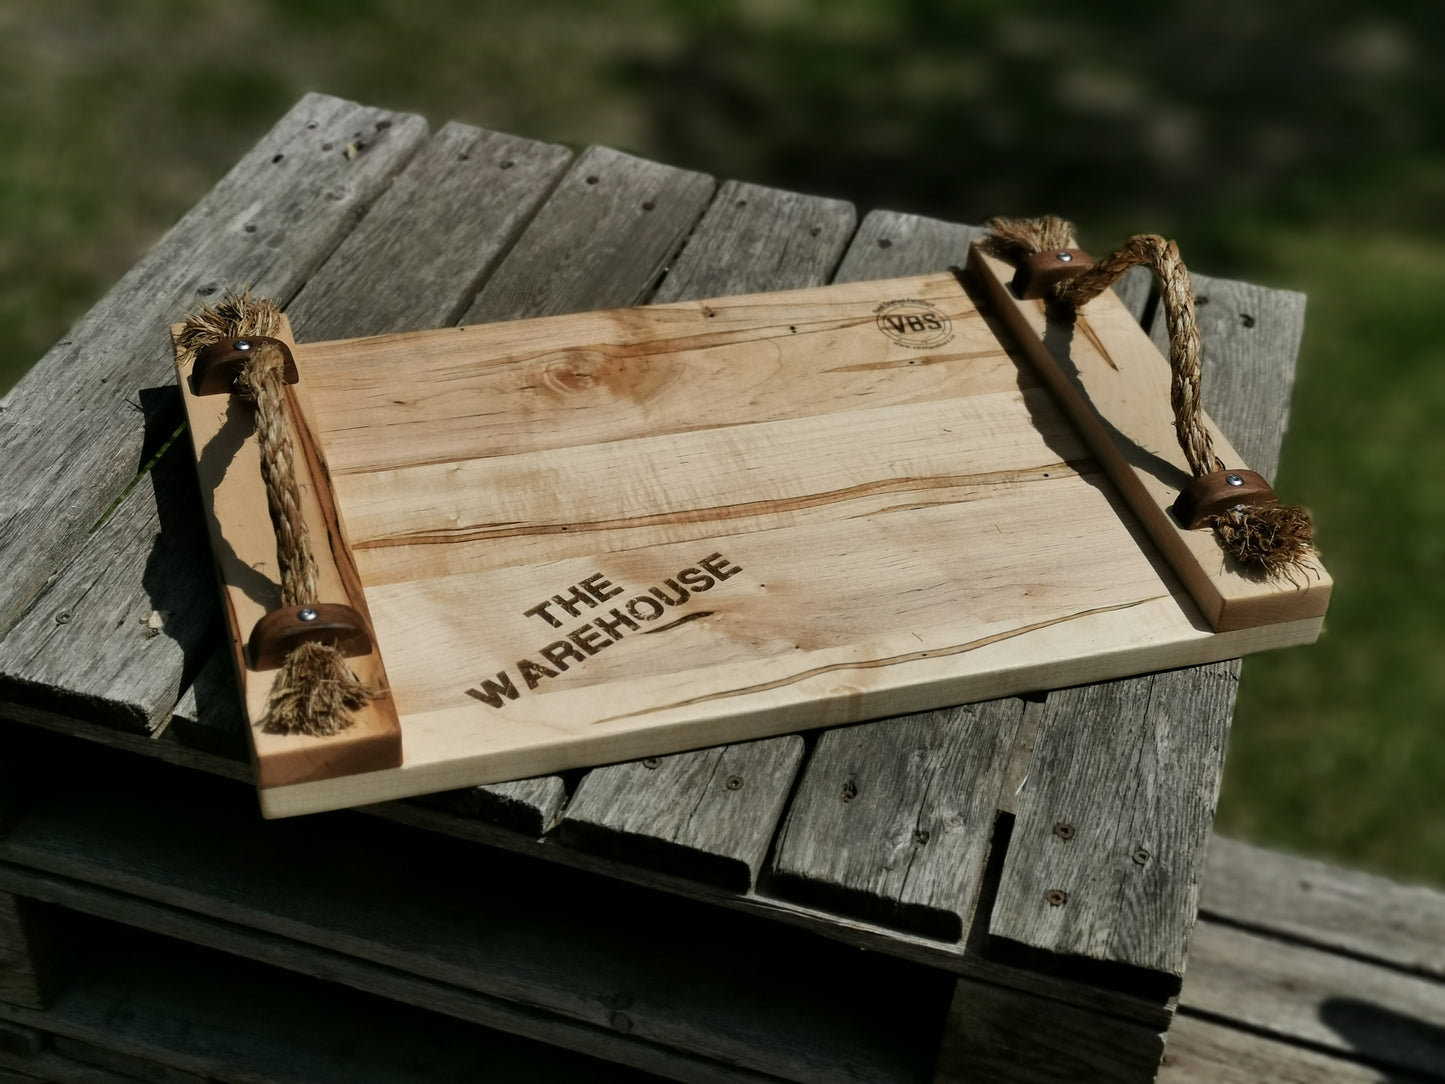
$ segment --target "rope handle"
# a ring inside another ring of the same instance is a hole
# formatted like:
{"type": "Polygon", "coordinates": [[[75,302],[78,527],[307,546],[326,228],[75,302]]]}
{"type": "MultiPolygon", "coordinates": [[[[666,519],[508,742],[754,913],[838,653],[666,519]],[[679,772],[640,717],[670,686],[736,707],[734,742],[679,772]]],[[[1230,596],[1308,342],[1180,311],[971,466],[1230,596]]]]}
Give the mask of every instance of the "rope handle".
{"type": "Polygon", "coordinates": [[[288,346],[276,336],[282,324],[279,309],[267,299],[250,297],[249,292],[228,297],[187,317],[177,340],[182,349],[194,356],[190,385],[196,394],[233,393],[254,406],[262,475],[277,546],[282,608],[263,617],[250,637],[249,653],[254,668],[279,667],[258,726],[271,733],[329,736],[349,728],[356,712],[377,695],[354,675],[344,656],[370,652],[372,641],[364,619],[349,606],[319,602],[319,575],[296,474],[294,446],[285,401],[285,386],[299,378],[288,346]]]}
{"type": "Polygon", "coordinates": [[[1073,224],[1054,215],[1036,219],[992,219],[983,247],[991,254],[1014,263],[1020,272],[1013,285],[1019,296],[1045,297],[1072,314],[1111,287],[1132,267],[1147,266],[1158,280],[1168,335],[1168,359],[1171,371],[1170,393],[1177,439],[1194,477],[1175,504],[1175,515],[1186,529],[1212,527],[1225,550],[1247,574],[1265,578],[1288,578],[1304,570],[1313,552],[1313,530],[1308,512],[1299,506],[1281,505],[1267,481],[1254,472],[1229,468],[1217,455],[1205,421],[1201,391],[1201,343],[1190,276],[1175,242],[1156,235],[1138,235],[1128,240],[1120,249],[1096,263],[1075,246],[1073,224]]]}

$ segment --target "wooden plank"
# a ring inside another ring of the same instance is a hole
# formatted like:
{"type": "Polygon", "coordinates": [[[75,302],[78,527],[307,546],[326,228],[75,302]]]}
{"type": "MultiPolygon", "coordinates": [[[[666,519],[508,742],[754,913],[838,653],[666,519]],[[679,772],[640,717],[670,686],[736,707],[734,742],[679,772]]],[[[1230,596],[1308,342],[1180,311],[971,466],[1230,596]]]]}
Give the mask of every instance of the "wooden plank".
{"type": "Polygon", "coordinates": [[[72,910],[185,941],[287,971],[335,983],[394,1002],[454,1018],[673,1079],[710,1084],[764,1083],[778,1078],[726,1066],[715,1061],[633,1038],[624,1030],[564,1019],[518,1004],[417,977],[342,954],[91,885],[0,863],[0,881],[72,910]]]}
{"type": "Polygon", "coordinates": [[[165,417],[164,432],[169,435],[175,398],[151,390],[172,383],[164,329],[186,308],[228,287],[245,284],[284,303],[355,225],[356,219],[414,152],[426,133],[423,120],[315,94],[304,97],[5,397],[0,412],[0,462],[6,463],[7,483],[0,504],[0,566],[7,570],[0,592],[0,629],[8,629],[62,563],[85,542],[86,533],[141,467],[146,415],[165,417]],[[350,157],[342,151],[358,139],[366,148],[350,157]]]}
{"type": "MultiPolygon", "coordinates": [[[[1018,343],[1027,353],[1138,520],[1188,590],[1210,626],[1222,632],[1265,622],[1323,619],[1332,582],[1317,558],[1310,558],[1286,592],[1277,581],[1248,576],[1229,564],[1211,530],[1184,530],[1173,517],[1171,506],[1191,475],[1176,436],[1171,411],[1158,407],[1169,402],[1169,367],[1125,307],[1109,291],[1082,308],[1073,327],[1046,319],[1044,301],[1018,301],[1008,287],[1014,269],[974,248],[968,268],[1018,343]]],[[[1247,466],[1222,433],[1206,419],[1218,455],[1228,466],[1247,466]]]]}
{"type": "Polygon", "coordinates": [[[136,764],[123,783],[107,770],[81,778],[31,810],[0,844],[0,858],[306,943],[597,1026],[625,1027],[632,1036],[750,1070],[800,1079],[914,1079],[927,1073],[952,985],[947,976],[813,938],[798,938],[771,924],[495,853],[486,856],[484,883],[506,889],[477,891],[480,855],[472,846],[375,823],[359,834],[350,818],[311,818],[281,823],[258,822],[244,791],[172,771],[147,781],[136,764]],[[704,928],[708,935],[659,949],[659,929],[704,928]]]}
{"type": "Polygon", "coordinates": [[[1190,957],[1188,980],[1181,1002],[1189,1011],[1286,1040],[1348,1055],[1382,1067],[1445,1078],[1445,983],[1363,961],[1279,940],[1211,921],[1201,921],[1195,931],[1190,957]]]}
{"type": "Polygon", "coordinates": [[[216,651],[205,662],[174,708],[170,725],[166,732],[169,738],[186,746],[239,762],[246,762],[244,770],[249,778],[250,743],[247,734],[247,722],[241,710],[240,694],[236,682],[235,670],[228,651],[216,651]]]}
{"type": "Polygon", "coordinates": [[[849,203],[728,180],[721,188],[672,265],[652,299],[655,304],[799,288],[825,284],[853,234],[856,218],[853,206],[849,203]]]}
{"type": "Polygon", "coordinates": [[[864,218],[834,277],[834,282],[854,282],[887,279],[945,270],[953,266],[961,266],[967,259],[970,245],[986,233],[983,227],[956,224],[926,217],[876,209],[864,218]]]}
{"type": "MultiPolygon", "coordinates": [[[[56,1035],[51,1042],[56,1054],[78,1064],[112,1072],[127,1078],[145,1081],[149,1084],[211,1084],[212,1078],[172,1067],[152,1059],[124,1053],[91,1043],[56,1035]]],[[[229,1066],[230,1071],[235,1072],[239,1066],[229,1066]]]]}
{"type": "MultiPolygon", "coordinates": [[[[1208,412],[1247,463],[1271,480],[1278,466],[1281,444],[1287,428],[1296,359],[1303,333],[1306,302],[1304,294],[1200,275],[1191,275],[1196,297],[1196,316],[1208,361],[1204,368],[1201,393],[1208,412]],[[1261,358],[1290,358],[1289,365],[1259,365],[1261,358]]],[[[1156,346],[1167,350],[1167,331],[1163,314],[1157,314],[1149,333],[1156,346]]]]}
{"type": "Polygon", "coordinates": [[[645,161],[601,147],[591,147],[580,157],[461,319],[470,324],[631,305],[644,299],[711,198],[714,187],[711,177],[645,161]]]}
{"type": "Polygon", "coordinates": [[[1384,878],[1270,850],[1220,836],[1212,836],[1209,846],[1200,906],[1205,915],[1259,931],[1282,934],[1323,948],[1383,963],[1437,979],[1445,979],[1445,894],[1431,888],[1398,884],[1384,878]]]}
{"type": "Polygon", "coordinates": [[[991,954],[1164,998],[1176,992],[1184,969],[1189,931],[1197,910],[1199,866],[1212,819],[1235,685],[1232,675],[1217,666],[1177,672],[1166,695],[1151,676],[1050,693],[1038,720],[1026,783],[1019,805],[989,929],[991,954]]]}
{"type": "Polygon", "coordinates": [[[1023,710],[1023,701],[1012,698],[824,732],[819,738],[779,836],[772,871],[774,892],[825,908],[869,917],[953,941],[963,940],[977,901],[994,827],[1001,778],[1023,710]]]}
{"type": "Polygon", "coordinates": [[[41,1009],[58,986],[48,910],[32,901],[0,890],[0,1002],[41,1009]]]}
{"type": "Polygon", "coordinates": [[[287,311],[299,339],[315,340],[381,334],[454,324],[562,175],[572,156],[566,149],[451,122],[433,136],[331,258],[307,283],[287,311]]]}
{"type": "MultiPolygon", "coordinates": [[[[178,338],[176,365],[200,487],[200,502],[210,534],[214,568],[221,583],[223,621],[246,714],[258,785],[263,788],[300,784],[351,773],[398,767],[402,761],[402,737],[392,685],[374,631],[368,649],[346,658],[352,673],[375,695],[352,713],[351,726],[334,735],[276,733],[261,726],[280,669],[258,669],[247,645],[258,622],[283,606],[282,578],[268,492],[263,477],[255,411],[232,395],[198,395],[191,386],[195,355],[181,349],[178,338]]],[[[331,470],[316,427],[309,378],[284,388],[284,421],[294,449],[297,510],[312,540],[317,597],[306,601],[350,606],[371,630],[375,628],[342,517],[329,484],[331,470]]],[[[275,336],[295,351],[295,344],[284,316],[275,336]]]]}
{"type": "Polygon", "coordinates": [[[1041,1081],[1066,1081],[1081,1084],[1141,1084],[1153,1081],[1164,1049],[1164,1037],[1158,1030],[1091,1011],[1080,1005],[1048,1001],[1021,992],[961,979],[954,997],[934,1079],[935,1084],[1036,1084],[1041,1081]]]}
{"type": "Polygon", "coordinates": [[[598,768],[584,777],[568,807],[560,830],[564,843],[743,891],[752,888],[803,757],[803,739],[793,735],[598,768]]]}
{"type": "Polygon", "coordinates": [[[1383,1070],[1272,1038],[1267,1038],[1219,1023],[1181,1014],[1168,1033],[1164,1059],[1156,1084],[1300,1084],[1407,1084],[1425,1079],[1383,1070]]]}
{"type": "MultiPolygon", "coordinates": [[[[585,777],[565,817],[561,839],[571,845],[594,848],[623,860],[663,868],[745,891],[754,883],[801,759],[801,741],[779,739],[598,768],[585,777]],[[728,790],[731,779],[744,782],[728,790]]],[[[774,289],[802,288],[824,283],[853,231],[855,217],[852,205],[733,181],[725,183],[665,277],[653,301],[666,302],[774,289]]]]}
{"type": "Polygon", "coordinates": [[[203,554],[206,546],[193,465],[183,446],[173,446],[61,571],[41,602],[27,613],[0,643],[0,697],[98,719],[141,733],[153,731],[169,722],[171,706],[213,642],[217,612],[214,589],[203,554]]]}
{"type": "Polygon", "coordinates": [[[77,1061],[87,1052],[111,1072],[144,1071],[146,1080],[173,1082],[199,1078],[255,1084],[428,1084],[440,1080],[568,1080],[637,1081],[657,1078],[312,979],[280,972],[225,955],[106,924],[76,921],[75,930],[87,950],[75,978],[47,1012],[22,1014],[26,1022],[62,1036],[55,1049],[77,1061]]]}
{"type": "Polygon", "coordinates": [[[27,1058],[0,1054],[0,1084],[35,1084],[40,1081],[56,1084],[134,1084],[138,1078],[79,1063],[47,1049],[27,1058]]]}
{"type": "Polygon", "coordinates": [[[517,832],[538,839],[552,830],[560,819],[568,798],[566,785],[560,776],[541,776],[522,780],[476,786],[419,798],[417,801],[455,814],[517,832]]]}

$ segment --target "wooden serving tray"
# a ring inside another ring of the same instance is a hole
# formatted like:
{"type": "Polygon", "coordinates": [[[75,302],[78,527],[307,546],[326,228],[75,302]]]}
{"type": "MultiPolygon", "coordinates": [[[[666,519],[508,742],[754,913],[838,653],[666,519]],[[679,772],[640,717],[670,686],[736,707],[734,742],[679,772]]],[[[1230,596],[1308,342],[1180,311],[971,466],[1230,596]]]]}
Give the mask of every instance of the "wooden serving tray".
{"type": "MultiPolygon", "coordinates": [[[[975,251],[965,272],[297,346],[298,383],[287,390],[313,536],[325,540],[323,601],[349,602],[371,619],[378,649],[352,662],[361,676],[387,691],[350,731],[329,739],[253,733],[263,813],[287,816],[1191,664],[1315,639],[1332,583],[1317,564],[1291,582],[1259,582],[1228,566],[1210,531],[1182,531],[1168,510],[1188,476],[1172,430],[1166,362],[1111,292],[1088,304],[1072,328],[1046,324],[1041,303],[1016,301],[1006,286],[1013,270],[975,251]]],[[[279,603],[279,577],[248,407],[221,397],[194,398],[180,372],[247,711],[256,720],[275,674],[248,668],[244,645],[256,620],[279,603]]],[[[1216,430],[1216,449],[1230,467],[1246,466],[1216,430]]]]}

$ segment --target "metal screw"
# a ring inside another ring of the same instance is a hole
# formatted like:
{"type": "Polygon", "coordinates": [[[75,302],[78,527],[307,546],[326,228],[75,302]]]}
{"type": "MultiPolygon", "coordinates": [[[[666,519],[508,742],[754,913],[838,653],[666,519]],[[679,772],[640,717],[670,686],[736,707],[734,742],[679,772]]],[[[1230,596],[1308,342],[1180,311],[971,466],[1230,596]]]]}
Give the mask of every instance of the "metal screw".
{"type": "Polygon", "coordinates": [[[913,837],[914,842],[919,845],[926,845],[931,837],[929,831],[924,829],[919,829],[914,832],[913,837]]]}
{"type": "Polygon", "coordinates": [[[1075,829],[1072,824],[1065,822],[1057,822],[1053,830],[1055,835],[1064,840],[1068,840],[1073,838],[1075,834],[1075,829]]]}
{"type": "Polygon", "coordinates": [[[643,760],[644,767],[652,771],[660,766],[660,758],[656,757],[649,757],[643,760]]]}
{"type": "Polygon", "coordinates": [[[62,611],[55,615],[55,622],[62,625],[70,622],[72,618],[70,611],[62,611]]]}
{"type": "Polygon", "coordinates": [[[247,339],[238,339],[233,344],[234,348],[241,351],[247,351],[251,349],[252,343],[247,339]]]}
{"type": "Polygon", "coordinates": [[[311,622],[317,620],[319,616],[318,611],[313,608],[307,607],[299,610],[296,617],[303,622],[311,622]]]}
{"type": "Polygon", "coordinates": [[[1145,849],[1141,848],[1133,852],[1132,859],[1136,864],[1143,865],[1149,861],[1151,855],[1145,849]]]}
{"type": "Polygon", "coordinates": [[[1225,480],[1227,484],[1233,487],[1244,486],[1244,480],[1239,474],[1229,474],[1225,480]]]}
{"type": "Polygon", "coordinates": [[[1056,258],[1062,262],[1071,262],[1073,258],[1072,253],[1065,251],[1056,252],[1056,258]]]}
{"type": "Polygon", "coordinates": [[[734,791],[741,789],[744,785],[744,781],[742,777],[734,775],[729,777],[726,781],[725,785],[727,790],[734,791]]]}
{"type": "Polygon", "coordinates": [[[1068,897],[1065,891],[1057,889],[1050,889],[1045,894],[1046,900],[1050,906],[1061,906],[1066,903],[1068,897]]]}

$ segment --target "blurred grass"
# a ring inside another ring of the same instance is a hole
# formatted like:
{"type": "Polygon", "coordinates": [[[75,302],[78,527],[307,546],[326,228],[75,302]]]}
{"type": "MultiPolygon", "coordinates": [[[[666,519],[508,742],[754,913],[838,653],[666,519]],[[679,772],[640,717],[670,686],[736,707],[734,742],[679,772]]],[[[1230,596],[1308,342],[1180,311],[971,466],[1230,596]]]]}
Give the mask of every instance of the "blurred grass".
{"type": "Polygon", "coordinates": [[[1090,248],[1103,249],[1135,230],[1172,232],[1199,270],[1308,292],[1310,303],[1293,419],[1278,488],[1315,509],[1326,559],[1340,585],[1320,644],[1248,660],[1218,819],[1223,830],[1407,877],[1445,883],[1445,743],[1435,739],[1445,708],[1442,563],[1445,376],[1445,229],[1439,217],[1445,187],[1445,11],[1436,1],[1375,4],[1182,0],[1150,7],[1102,0],[1076,12],[1024,0],[643,0],[484,0],[54,1],[0,0],[0,388],[8,387],[306,89],[555,141],[605,144],[717,174],[963,221],[1049,210],[1075,217],[1090,248]]]}

